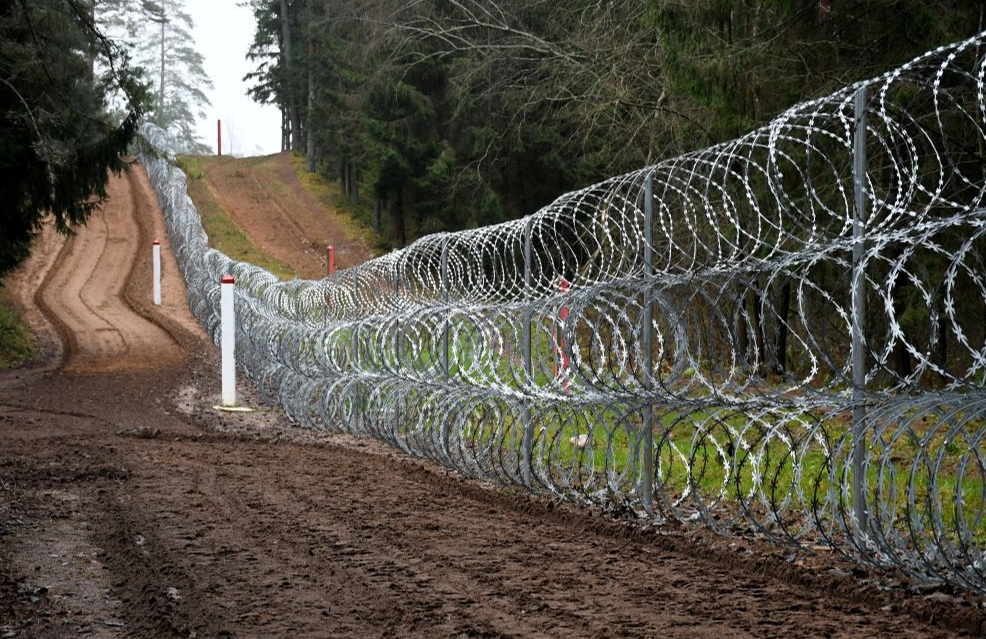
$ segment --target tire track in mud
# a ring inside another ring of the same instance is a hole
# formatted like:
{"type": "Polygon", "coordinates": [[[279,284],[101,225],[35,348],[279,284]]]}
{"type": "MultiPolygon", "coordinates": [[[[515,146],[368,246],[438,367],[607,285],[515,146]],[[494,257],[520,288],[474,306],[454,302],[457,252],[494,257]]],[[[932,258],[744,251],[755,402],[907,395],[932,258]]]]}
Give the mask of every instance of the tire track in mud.
{"type": "Polygon", "coordinates": [[[335,446],[212,440],[149,441],[141,452],[143,472],[127,486],[130,494],[157,496],[132,513],[131,531],[141,531],[158,549],[126,569],[162,576],[155,592],[175,582],[200,609],[183,622],[201,634],[212,617],[222,618],[246,636],[597,637],[709,636],[766,637],[913,637],[962,635],[916,623],[914,617],[881,611],[880,607],[809,584],[780,579],[713,552],[706,557],[686,542],[665,544],[586,515],[553,516],[540,506],[518,509],[513,498],[462,486],[462,481],[393,460],[335,446]]]}
{"type": "Polygon", "coordinates": [[[111,178],[107,189],[110,200],[92,215],[89,222],[65,242],[35,297],[39,306],[57,328],[64,344],[62,368],[68,373],[100,373],[121,371],[158,369],[175,365],[184,360],[184,352],[172,336],[158,324],[136,313],[126,300],[125,291],[142,249],[150,253],[150,246],[137,220],[137,216],[151,217],[156,211],[138,204],[136,180],[142,179],[134,169],[125,175],[111,178]]]}

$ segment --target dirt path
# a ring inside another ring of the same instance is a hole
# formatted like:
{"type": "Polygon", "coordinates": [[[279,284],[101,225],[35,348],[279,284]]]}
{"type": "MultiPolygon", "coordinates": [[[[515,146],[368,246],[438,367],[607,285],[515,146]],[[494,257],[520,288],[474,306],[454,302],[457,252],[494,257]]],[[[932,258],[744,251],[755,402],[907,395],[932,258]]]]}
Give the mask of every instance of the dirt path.
{"type": "MultiPolygon", "coordinates": [[[[150,247],[133,213],[137,208],[137,198],[141,196],[138,172],[131,172],[124,178],[112,180],[108,187],[109,203],[90,218],[89,223],[64,243],[36,299],[60,333],[67,346],[64,367],[67,372],[100,372],[168,367],[182,360],[183,352],[171,335],[157,324],[137,314],[123,299],[123,289],[141,251],[150,252],[150,247]]],[[[140,210],[149,216],[153,210],[143,205],[140,210]]]]}
{"type": "Polygon", "coordinates": [[[222,206],[245,231],[254,244],[289,267],[302,278],[317,279],[325,276],[325,251],[328,244],[335,247],[336,266],[340,269],[360,264],[373,255],[362,241],[352,239],[344,227],[339,214],[329,211],[301,185],[292,165],[290,152],[269,157],[240,159],[225,157],[207,159],[204,167],[210,189],[222,206]]]}
{"type": "MultiPolygon", "coordinates": [[[[109,225],[92,224],[90,245],[127,267],[110,277],[82,277],[80,247],[45,244],[57,257],[25,274],[29,281],[45,280],[41,295],[50,314],[64,310],[73,319],[55,318],[70,334],[65,367],[49,366],[0,375],[0,637],[716,637],[964,637],[983,627],[982,608],[938,592],[931,598],[864,585],[851,574],[806,571],[777,558],[777,549],[746,542],[743,552],[728,549],[732,541],[677,530],[643,531],[599,516],[487,489],[373,443],[295,429],[271,408],[249,415],[221,415],[210,409],[219,394],[214,352],[179,303],[160,310],[148,304],[150,284],[143,258],[113,251],[109,225]],[[91,334],[111,308],[130,327],[149,321],[154,336],[101,341],[91,334]],[[134,362],[134,344],[171,358],[152,371],[134,362]],[[105,289],[79,293],[72,282],[105,289]]],[[[160,230],[140,173],[119,184],[143,246],[160,230]]],[[[167,296],[181,293],[172,261],[166,260],[167,296]]],[[[252,389],[242,384],[239,394],[253,403],[252,389]]]]}

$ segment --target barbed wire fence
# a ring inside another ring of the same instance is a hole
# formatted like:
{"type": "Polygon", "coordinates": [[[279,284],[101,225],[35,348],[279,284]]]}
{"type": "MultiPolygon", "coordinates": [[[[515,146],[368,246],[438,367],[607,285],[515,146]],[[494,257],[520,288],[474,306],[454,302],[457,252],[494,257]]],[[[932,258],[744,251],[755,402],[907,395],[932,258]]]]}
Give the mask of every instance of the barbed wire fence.
{"type": "Polygon", "coordinates": [[[381,440],[473,477],[638,514],[654,521],[696,522],[722,532],[748,529],[791,547],[827,544],[860,563],[903,570],[919,582],[944,583],[986,594],[986,263],[984,44],[985,34],[928,53],[889,73],[790,109],[762,128],[731,142],[667,160],[568,194],[528,218],[480,229],[425,237],[408,247],[318,281],[286,281],[210,248],[181,170],[166,158],[173,146],[162,131],[145,124],[144,135],[162,152],[142,157],[161,203],[194,314],[218,343],[219,277],[228,273],[237,278],[237,359],[267,401],[279,403],[298,424],[381,440]]]}

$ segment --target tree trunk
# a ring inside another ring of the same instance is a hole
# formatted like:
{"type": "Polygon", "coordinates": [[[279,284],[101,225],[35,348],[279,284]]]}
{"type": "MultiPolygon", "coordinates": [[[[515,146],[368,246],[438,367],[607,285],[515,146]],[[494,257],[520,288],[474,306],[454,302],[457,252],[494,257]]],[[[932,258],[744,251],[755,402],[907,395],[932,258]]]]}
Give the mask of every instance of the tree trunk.
{"type": "Polygon", "coordinates": [[[404,248],[407,242],[403,206],[403,198],[399,195],[388,200],[389,216],[390,220],[391,242],[392,248],[404,248]]]}
{"type": "Polygon", "coordinates": [[[359,199],[358,192],[358,169],[354,164],[350,163],[349,175],[350,185],[350,189],[349,193],[351,204],[357,204],[359,199]]]}
{"type": "Polygon", "coordinates": [[[282,106],[281,113],[282,117],[281,122],[281,151],[283,152],[289,150],[290,146],[290,136],[288,115],[286,111],[282,106]]]}
{"type": "Polygon", "coordinates": [[[759,289],[759,283],[755,282],[758,286],[749,292],[747,298],[749,301],[753,338],[752,350],[756,357],[756,365],[753,370],[758,374],[762,373],[764,369],[765,351],[765,336],[762,318],[762,297],[763,293],[759,289]]]}
{"type": "Polygon", "coordinates": [[[308,47],[308,95],[306,115],[306,170],[310,173],[315,172],[316,152],[313,131],[313,117],[315,94],[315,82],[314,71],[315,49],[312,27],[313,20],[311,7],[313,2],[309,1],[307,5],[307,11],[308,27],[307,31],[308,47]]]}
{"type": "Polygon", "coordinates": [[[735,345],[736,355],[740,362],[741,367],[745,369],[747,365],[748,351],[748,337],[745,302],[745,293],[740,293],[741,296],[737,299],[736,313],[734,330],[735,336],[735,345]]]}
{"type": "Polygon", "coordinates": [[[290,126],[290,150],[297,151],[301,149],[301,128],[294,83],[292,44],[291,36],[289,7],[288,0],[280,0],[280,13],[282,36],[282,45],[281,54],[287,77],[286,93],[288,98],[288,111],[290,126]]]}
{"type": "MultiPolygon", "coordinates": [[[[96,43],[95,42],[90,42],[87,53],[87,58],[89,70],[89,79],[95,78],[96,43]]],[[[90,11],[90,16],[89,16],[93,26],[95,27],[96,23],[96,0],[92,0],[90,11]]]]}
{"type": "Polygon", "coordinates": [[[158,102],[158,113],[159,125],[163,128],[166,126],[164,122],[165,86],[165,55],[166,51],[165,44],[167,20],[162,6],[161,25],[161,41],[160,64],[160,78],[158,102]]]}
{"type": "Polygon", "coordinates": [[[940,368],[942,372],[938,373],[938,381],[943,388],[949,382],[949,378],[947,374],[948,368],[948,343],[949,319],[944,308],[944,304],[941,304],[937,314],[935,330],[935,340],[930,346],[931,351],[930,356],[931,362],[940,368]]]}

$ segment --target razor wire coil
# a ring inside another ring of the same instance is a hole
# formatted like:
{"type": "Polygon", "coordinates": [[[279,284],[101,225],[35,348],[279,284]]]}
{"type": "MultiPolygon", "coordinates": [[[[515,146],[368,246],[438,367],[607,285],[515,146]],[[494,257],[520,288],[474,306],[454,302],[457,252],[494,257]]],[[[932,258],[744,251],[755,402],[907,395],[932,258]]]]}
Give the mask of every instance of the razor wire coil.
{"type": "Polygon", "coordinates": [[[168,159],[173,146],[163,131],[145,124],[142,134],[162,153],[142,156],[160,201],[194,314],[218,343],[220,276],[236,278],[237,361],[263,393],[302,425],[373,437],[468,475],[583,502],[628,509],[658,521],[697,521],[718,531],[753,530],[787,546],[827,543],[858,562],[903,570],[918,581],[949,584],[986,594],[986,205],[985,34],[930,52],[882,76],[793,107],[767,125],[733,141],[684,155],[568,193],[529,217],[475,230],[426,236],[408,247],[318,281],[286,280],[210,248],[182,171],[168,159]],[[865,120],[853,107],[857,96],[865,97],[865,120]],[[862,174],[852,167],[863,151],[866,159],[862,174]]]}

